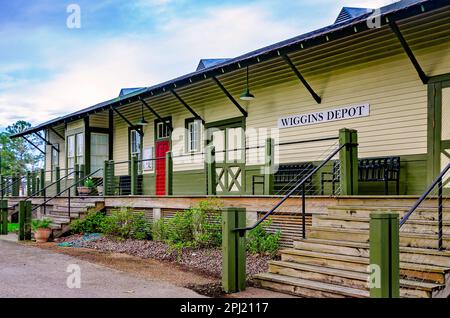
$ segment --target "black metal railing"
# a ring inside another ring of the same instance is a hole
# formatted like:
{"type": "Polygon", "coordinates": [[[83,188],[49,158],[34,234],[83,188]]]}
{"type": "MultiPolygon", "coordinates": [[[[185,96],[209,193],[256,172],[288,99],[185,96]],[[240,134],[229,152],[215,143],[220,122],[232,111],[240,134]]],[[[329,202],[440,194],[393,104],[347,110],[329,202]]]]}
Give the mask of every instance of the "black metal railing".
{"type": "Polygon", "coordinates": [[[441,250],[443,249],[443,185],[443,179],[446,174],[450,171],[450,164],[448,164],[441,172],[439,175],[422,195],[419,199],[403,217],[400,222],[400,228],[402,228],[412,215],[425,200],[433,191],[437,186],[437,193],[438,205],[437,209],[438,219],[438,249],[441,250]]]}
{"type": "Polygon", "coordinates": [[[265,213],[263,217],[258,220],[255,224],[249,227],[242,228],[238,228],[234,229],[235,232],[239,232],[240,236],[244,236],[246,231],[249,231],[254,229],[266,220],[270,216],[289,198],[301,189],[302,211],[302,222],[303,238],[306,238],[306,196],[305,185],[308,180],[321,169],[333,159],[344,147],[351,146],[358,146],[356,145],[347,143],[341,145],[335,150],[319,165],[314,169],[292,188],[272,209],[265,213]]]}

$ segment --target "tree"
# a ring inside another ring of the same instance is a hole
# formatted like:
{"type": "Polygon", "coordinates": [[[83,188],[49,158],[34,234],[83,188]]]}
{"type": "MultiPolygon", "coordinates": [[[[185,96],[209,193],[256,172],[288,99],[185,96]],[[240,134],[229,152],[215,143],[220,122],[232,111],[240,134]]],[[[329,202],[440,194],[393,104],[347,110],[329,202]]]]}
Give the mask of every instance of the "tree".
{"type": "MultiPolygon", "coordinates": [[[[5,131],[0,133],[0,150],[1,164],[0,169],[2,175],[11,175],[17,173],[24,175],[26,171],[35,169],[43,166],[44,155],[38,151],[27,141],[22,138],[11,139],[10,136],[21,132],[31,127],[31,123],[24,121],[19,121],[14,124],[6,128],[5,131]]],[[[36,145],[42,149],[43,144],[42,140],[35,136],[29,136],[28,138],[36,145]]]]}

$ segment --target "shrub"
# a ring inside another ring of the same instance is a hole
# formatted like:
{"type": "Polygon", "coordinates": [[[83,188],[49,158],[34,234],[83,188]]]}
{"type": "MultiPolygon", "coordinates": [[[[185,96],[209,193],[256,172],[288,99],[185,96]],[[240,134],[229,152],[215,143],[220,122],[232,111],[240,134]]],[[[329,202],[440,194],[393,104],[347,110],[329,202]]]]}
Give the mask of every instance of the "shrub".
{"type": "Polygon", "coordinates": [[[36,220],[32,220],[32,227],[33,231],[35,231],[39,229],[46,229],[50,228],[50,224],[53,222],[49,219],[34,219],[36,220]]]}
{"type": "Polygon", "coordinates": [[[111,215],[106,217],[103,222],[101,227],[102,231],[105,235],[110,235],[118,238],[125,239],[133,239],[142,240],[150,238],[150,223],[146,219],[144,213],[135,213],[129,208],[123,208],[113,212],[111,215]]]}
{"type": "Polygon", "coordinates": [[[73,220],[70,225],[70,230],[71,228],[72,233],[76,234],[93,233],[98,233],[102,232],[102,225],[106,217],[104,212],[99,212],[94,210],[90,210],[85,218],[81,219],[73,220]]]}
{"type": "Polygon", "coordinates": [[[167,220],[163,218],[162,218],[152,223],[152,236],[154,240],[161,241],[167,241],[168,239],[168,235],[167,230],[168,232],[167,225],[167,220]]]}
{"type": "Polygon", "coordinates": [[[281,235],[280,230],[275,233],[268,233],[266,229],[271,223],[271,221],[265,221],[254,229],[248,232],[247,239],[247,249],[250,253],[254,254],[258,254],[269,255],[274,258],[279,248],[279,243],[281,235]]]}

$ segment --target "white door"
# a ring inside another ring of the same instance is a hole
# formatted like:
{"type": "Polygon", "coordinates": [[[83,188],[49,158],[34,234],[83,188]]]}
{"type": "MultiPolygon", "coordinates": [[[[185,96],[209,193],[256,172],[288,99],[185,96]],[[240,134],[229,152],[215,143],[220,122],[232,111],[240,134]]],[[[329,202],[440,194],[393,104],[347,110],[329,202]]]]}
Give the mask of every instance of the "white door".
{"type": "MultiPolygon", "coordinates": [[[[91,133],[91,173],[92,173],[104,167],[104,162],[109,159],[109,135],[100,133],[91,133]]],[[[99,177],[103,176],[102,175],[102,170],[94,176],[99,177]]]]}

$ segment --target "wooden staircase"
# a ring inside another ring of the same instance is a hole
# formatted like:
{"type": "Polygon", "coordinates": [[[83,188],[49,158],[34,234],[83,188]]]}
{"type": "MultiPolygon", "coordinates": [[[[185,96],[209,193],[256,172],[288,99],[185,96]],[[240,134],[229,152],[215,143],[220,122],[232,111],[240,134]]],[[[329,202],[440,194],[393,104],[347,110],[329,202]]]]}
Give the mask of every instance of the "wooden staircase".
{"type": "Polygon", "coordinates": [[[60,203],[56,203],[52,206],[47,206],[48,212],[42,217],[52,220],[51,228],[53,235],[53,239],[61,236],[70,230],[70,222],[73,220],[82,218],[91,210],[100,211],[104,209],[105,205],[104,201],[98,198],[82,197],[71,198],[70,207],[70,218],[69,215],[69,211],[68,207],[67,200],[61,201],[60,203]]]}
{"type": "MultiPolygon", "coordinates": [[[[328,214],[313,216],[312,225],[307,232],[307,239],[294,242],[293,247],[281,251],[281,261],[270,261],[269,272],[257,275],[252,279],[260,287],[303,297],[322,297],[331,298],[353,297],[364,298],[369,296],[367,268],[369,264],[369,216],[372,211],[394,211],[403,216],[409,207],[334,206],[328,208],[328,214]]],[[[436,208],[419,208],[400,231],[400,253],[401,297],[422,298],[446,298],[450,297],[450,208],[444,209],[444,245],[449,251],[437,251],[437,215],[436,208]]]]}

